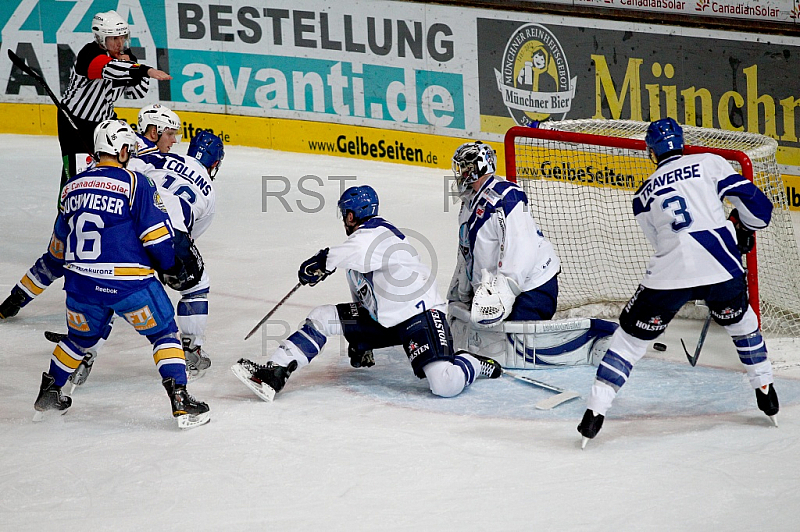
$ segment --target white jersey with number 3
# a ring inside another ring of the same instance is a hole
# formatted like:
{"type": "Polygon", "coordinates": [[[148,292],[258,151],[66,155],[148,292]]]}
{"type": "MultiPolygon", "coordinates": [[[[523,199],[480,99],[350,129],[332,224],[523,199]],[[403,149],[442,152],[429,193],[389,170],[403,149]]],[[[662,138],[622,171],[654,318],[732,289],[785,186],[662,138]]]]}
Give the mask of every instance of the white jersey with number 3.
{"type": "Polygon", "coordinates": [[[343,244],[329,248],[326,265],[327,270],[341,267],[347,269],[348,282],[355,300],[366,308],[372,317],[384,327],[390,327],[402,322],[426,310],[435,309],[446,312],[445,302],[439,294],[437,284],[428,267],[419,260],[419,255],[405,235],[383,218],[375,217],[365,221],[343,244]]]}
{"type": "Polygon", "coordinates": [[[698,154],[673,157],[662,161],[657,170],[646,180],[635,194],[633,201],[634,215],[655,250],[641,284],[652,289],[675,289],[714,284],[728,280],[743,272],[733,224],[726,217],[722,199],[727,198],[739,211],[741,221],[752,230],[765,228],[770,221],[772,204],[757,187],[736,172],[726,160],[715,154],[698,154]]]}

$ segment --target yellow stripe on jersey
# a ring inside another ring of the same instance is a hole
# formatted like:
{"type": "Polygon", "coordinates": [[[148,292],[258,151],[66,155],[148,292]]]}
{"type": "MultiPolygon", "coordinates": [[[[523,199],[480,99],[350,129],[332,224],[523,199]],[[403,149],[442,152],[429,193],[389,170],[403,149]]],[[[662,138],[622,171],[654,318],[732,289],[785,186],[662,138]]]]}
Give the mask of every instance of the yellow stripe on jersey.
{"type": "Polygon", "coordinates": [[[129,174],[131,182],[129,201],[129,207],[132,208],[137,184],[137,179],[135,174],[129,170],[125,169],[128,174],[129,174]]]}
{"type": "Polygon", "coordinates": [[[182,349],[177,347],[167,347],[165,348],[161,348],[154,352],[153,357],[156,364],[168,359],[179,359],[185,361],[184,353],[182,349]]]}
{"type": "Polygon", "coordinates": [[[163,225],[145,234],[141,238],[142,242],[145,243],[162,238],[169,235],[169,231],[167,227],[163,225]]]}
{"type": "Polygon", "coordinates": [[[37,296],[43,292],[44,288],[38,286],[33,281],[27,273],[19,282],[30,292],[35,296],[37,296]]]}
{"type": "Polygon", "coordinates": [[[71,369],[77,369],[80,363],[83,359],[83,356],[79,359],[75,359],[72,355],[68,353],[58,344],[54,350],[53,355],[65,366],[71,369]]]}
{"type": "Polygon", "coordinates": [[[154,273],[156,270],[149,268],[127,267],[114,267],[114,276],[146,276],[154,273]]]}

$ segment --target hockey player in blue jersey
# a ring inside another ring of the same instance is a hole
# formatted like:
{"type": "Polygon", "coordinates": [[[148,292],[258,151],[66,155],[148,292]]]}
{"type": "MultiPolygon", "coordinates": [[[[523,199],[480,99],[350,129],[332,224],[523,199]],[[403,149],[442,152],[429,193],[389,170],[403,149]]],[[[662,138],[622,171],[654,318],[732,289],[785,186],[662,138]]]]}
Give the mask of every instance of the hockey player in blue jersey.
{"type": "Polygon", "coordinates": [[[776,424],[779,402],[773,383],[772,369],[756,315],[748,301],[746,278],[740,257],[754,247],[754,231],[767,227],[771,219],[772,203],[758,187],[737,173],[725,159],[715,154],[683,155],[684,141],[682,127],[670,117],[650,123],[645,139],[649,156],[659,166],[634,194],[633,213],[655,251],[639,287],[621,313],[620,324],[597,370],[585,413],[578,427],[584,445],[600,431],[606,413],[620,389],[629,377],[633,366],[645,353],[648,344],[661,335],[680,308],[690,300],[704,299],[715,321],[726,329],[732,339],[756,396],[757,406],[776,424]],[[735,208],[728,219],[725,215],[722,199],[727,199],[735,208]]]}
{"type": "MultiPolygon", "coordinates": [[[[175,248],[190,274],[185,285],[175,285],[182,295],[177,308],[177,318],[190,379],[200,378],[212,363],[202,348],[208,314],[208,297],[210,281],[204,268],[202,258],[194,242],[210,225],[215,213],[215,191],[210,181],[218,170],[224,155],[224,148],[220,138],[207,131],[200,131],[191,141],[186,158],[176,155],[164,156],[178,140],[177,132],[180,124],[178,116],[167,108],[158,104],[152,104],[141,109],[139,113],[138,156],[131,158],[127,169],[140,172],[153,179],[159,187],[166,186],[160,195],[169,215],[175,234],[175,248]]],[[[29,270],[12,290],[10,295],[0,306],[0,318],[12,317],[62,275],[57,265],[53,265],[51,257],[46,252],[29,270]]],[[[95,359],[90,355],[69,379],[75,385],[83,385],[90,372],[95,359]]]]}
{"type": "Polygon", "coordinates": [[[71,398],[63,395],[61,389],[71,374],[105,335],[115,314],[121,316],[150,341],[153,347],[153,357],[172,405],[172,412],[180,428],[189,428],[209,422],[209,407],[189,395],[186,389],[186,372],[183,351],[178,340],[173,308],[162,286],[154,277],[157,271],[180,281],[186,279],[186,270],[174,252],[172,228],[156,188],[146,177],[125,168],[136,147],[136,136],[125,122],[107,119],[96,128],[94,142],[99,158],[98,166],[69,179],[62,191],[60,209],[49,248],[52,263],[63,266],[65,282],[68,334],[56,347],[51,358],[49,372],[43,373],[41,388],[34,407],[40,413],[50,410],[65,410],[71,406],[71,398]]]}
{"type": "Polygon", "coordinates": [[[264,400],[270,401],[283,387],[292,372],[309,364],[320,352],[330,335],[343,335],[350,344],[351,360],[354,352],[361,354],[376,348],[402,345],[410,361],[414,374],[420,378],[427,378],[431,391],[441,397],[455,397],[479,375],[496,378],[501,374],[501,367],[491,359],[454,351],[445,313],[445,301],[439,296],[436,283],[429,269],[419,261],[419,255],[400,230],[378,215],[378,197],[372,186],[354,186],[344,191],[338,203],[348,238],[343,244],[322,250],[301,265],[298,275],[301,284],[312,286],[325,279],[338,268],[344,268],[354,303],[319,306],[312,310],[301,328],[288,337],[274,353],[267,365],[260,365],[242,358],[231,369],[239,379],[264,400]]]}

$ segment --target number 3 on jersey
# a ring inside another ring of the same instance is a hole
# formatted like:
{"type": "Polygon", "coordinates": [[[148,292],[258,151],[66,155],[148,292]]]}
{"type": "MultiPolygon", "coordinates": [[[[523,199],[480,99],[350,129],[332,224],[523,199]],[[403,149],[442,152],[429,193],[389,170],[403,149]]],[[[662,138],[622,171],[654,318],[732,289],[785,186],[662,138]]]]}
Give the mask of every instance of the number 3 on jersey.
{"type": "Polygon", "coordinates": [[[670,213],[673,218],[673,221],[671,225],[673,231],[677,232],[688,227],[693,223],[693,219],[687,208],[686,202],[684,198],[680,196],[673,196],[664,200],[661,205],[662,209],[663,210],[670,213]]]}

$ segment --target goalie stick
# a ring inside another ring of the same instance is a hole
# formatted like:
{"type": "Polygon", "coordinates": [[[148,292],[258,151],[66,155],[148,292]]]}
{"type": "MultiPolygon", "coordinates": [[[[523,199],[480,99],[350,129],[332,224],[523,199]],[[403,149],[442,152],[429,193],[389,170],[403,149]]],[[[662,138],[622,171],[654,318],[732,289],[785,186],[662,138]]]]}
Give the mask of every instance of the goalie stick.
{"type": "Polygon", "coordinates": [[[534,379],[503,369],[503,374],[531,385],[558,393],[556,395],[538,402],[533,406],[540,410],[549,410],[559,405],[580,397],[580,394],[574,391],[569,391],[541,381],[534,379]]]}
{"type": "MultiPolygon", "coordinates": [[[[30,76],[42,87],[59,110],[66,118],[75,131],[79,133],[79,129],[75,123],[69,111],[63,106],[42,76],[27,65],[22,58],[15,54],[12,50],[8,49],[8,56],[12,63],[26,74],[30,76]]],[[[97,155],[94,152],[93,147],[88,145],[83,136],[78,135],[84,147],[94,160],[98,161],[97,155]]]]}
{"type": "Polygon", "coordinates": [[[279,307],[283,305],[285,301],[299,289],[303,284],[299,282],[263,317],[249,333],[245,336],[244,340],[247,340],[275,313],[279,307]]]}

